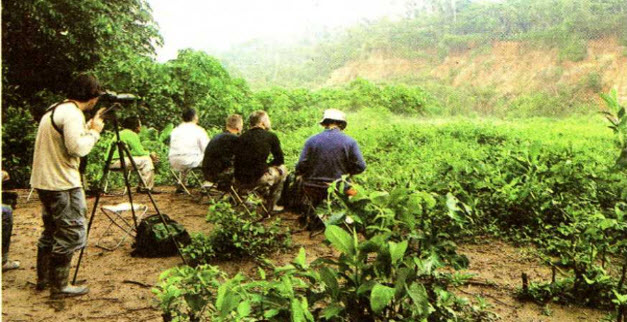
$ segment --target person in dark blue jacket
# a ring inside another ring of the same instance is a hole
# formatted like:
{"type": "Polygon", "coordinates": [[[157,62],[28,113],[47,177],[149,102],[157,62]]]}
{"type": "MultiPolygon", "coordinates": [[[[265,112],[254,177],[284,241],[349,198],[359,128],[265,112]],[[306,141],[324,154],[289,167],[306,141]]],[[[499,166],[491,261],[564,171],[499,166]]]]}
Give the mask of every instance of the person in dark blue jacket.
{"type": "MultiPolygon", "coordinates": [[[[320,123],[325,129],[320,133],[309,138],[306,142],[296,166],[296,174],[301,175],[303,180],[304,192],[314,207],[326,198],[328,188],[331,183],[347,174],[355,175],[365,171],[366,165],[356,140],[342,132],[347,125],[345,112],[335,109],[329,109],[324,112],[324,116],[320,123]]],[[[348,186],[344,192],[349,191],[348,186]]]]}

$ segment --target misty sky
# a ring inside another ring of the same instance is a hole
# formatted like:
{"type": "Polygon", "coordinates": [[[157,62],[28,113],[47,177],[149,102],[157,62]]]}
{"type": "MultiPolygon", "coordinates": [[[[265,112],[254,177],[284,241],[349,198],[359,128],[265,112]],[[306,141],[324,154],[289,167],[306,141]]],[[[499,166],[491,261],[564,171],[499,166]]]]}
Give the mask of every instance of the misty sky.
{"type": "Polygon", "coordinates": [[[324,26],[331,27],[351,25],[363,19],[370,19],[386,16],[394,17],[402,14],[405,0],[239,0],[226,0],[222,1],[206,0],[148,0],[164,40],[164,47],[157,49],[158,61],[165,61],[176,57],[177,50],[187,48],[211,51],[228,49],[232,45],[258,38],[278,40],[284,40],[297,35],[303,35],[319,29],[324,26]]]}

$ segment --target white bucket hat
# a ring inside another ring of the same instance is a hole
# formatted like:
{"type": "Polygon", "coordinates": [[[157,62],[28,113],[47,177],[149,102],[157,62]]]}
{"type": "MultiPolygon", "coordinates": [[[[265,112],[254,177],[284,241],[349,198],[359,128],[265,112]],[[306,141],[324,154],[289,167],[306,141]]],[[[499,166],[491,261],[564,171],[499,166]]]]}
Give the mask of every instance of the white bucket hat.
{"type": "Polygon", "coordinates": [[[322,119],[319,124],[321,124],[326,120],[332,120],[344,122],[346,123],[346,117],[345,113],[337,109],[328,109],[324,111],[324,114],[322,119]]]}

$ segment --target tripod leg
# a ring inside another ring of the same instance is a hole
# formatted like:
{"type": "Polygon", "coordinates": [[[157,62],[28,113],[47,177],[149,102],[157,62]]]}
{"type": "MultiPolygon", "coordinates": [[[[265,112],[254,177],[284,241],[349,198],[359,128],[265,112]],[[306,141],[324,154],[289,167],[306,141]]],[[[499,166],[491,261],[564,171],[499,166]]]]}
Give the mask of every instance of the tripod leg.
{"type": "MultiPolygon", "coordinates": [[[[86,235],[86,240],[88,240],[89,233],[91,229],[95,216],[102,193],[102,186],[106,183],[109,171],[109,169],[112,159],[115,146],[115,142],[112,144],[103,169],[103,175],[100,181],[98,186],[96,198],[93,207],[90,219],[89,220],[86,235]]],[[[76,283],[78,273],[86,245],[81,249],[76,267],[73,278],[72,283],[76,283]]]]}
{"type": "MultiPolygon", "coordinates": [[[[184,264],[188,265],[188,263],[184,256],[176,239],[169,229],[166,221],[159,209],[149,189],[147,189],[147,193],[152,204],[160,219],[163,224],[166,231],[171,238],[184,264]]],[[[125,145],[120,146],[128,156],[133,168],[133,170],[138,176],[143,185],[146,186],[146,183],[141,175],[137,166],[131,155],[130,151],[128,149],[125,145]]],[[[131,205],[133,217],[137,228],[137,222],[135,213],[133,205],[131,200],[131,205]]],[[[132,199],[131,194],[129,187],[129,199],[132,199]]]]}
{"type": "Polygon", "coordinates": [[[123,171],[124,178],[126,191],[131,207],[132,216],[135,228],[136,230],[138,226],[131,189],[129,181],[129,172],[126,166],[126,160],[127,156],[131,164],[135,173],[137,173],[142,183],[145,184],[142,178],[130,152],[126,146],[123,142],[119,141],[117,145],[119,153],[121,166],[123,171]]]}

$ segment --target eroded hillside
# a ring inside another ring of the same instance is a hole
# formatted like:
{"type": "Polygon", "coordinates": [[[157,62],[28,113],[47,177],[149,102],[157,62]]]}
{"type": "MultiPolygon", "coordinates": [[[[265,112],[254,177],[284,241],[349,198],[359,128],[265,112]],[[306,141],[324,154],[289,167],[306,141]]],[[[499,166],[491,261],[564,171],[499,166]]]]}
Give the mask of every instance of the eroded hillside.
{"type": "Polygon", "coordinates": [[[490,87],[504,95],[513,95],[540,90],[557,91],[560,86],[580,86],[585,89],[599,87],[604,91],[610,88],[616,88],[622,98],[627,98],[627,47],[620,45],[616,39],[602,39],[588,42],[587,58],[576,62],[559,59],[558,49],[544,49],[518,42],[494,42],[490,47],[474,48],[459,52],[453,52],[443,59],[438,59],[434,53],[433,59],[423,58],[407,59],[381,53],[371,55],[366,59],[352,61],[332,73],[326,84],[331,86],[348,82],[358,77],[376,81],[383,81],[409,77],[417,79],[425,77],[433,78],[454,86],[469,85],[479,87],[490,87]]]}

